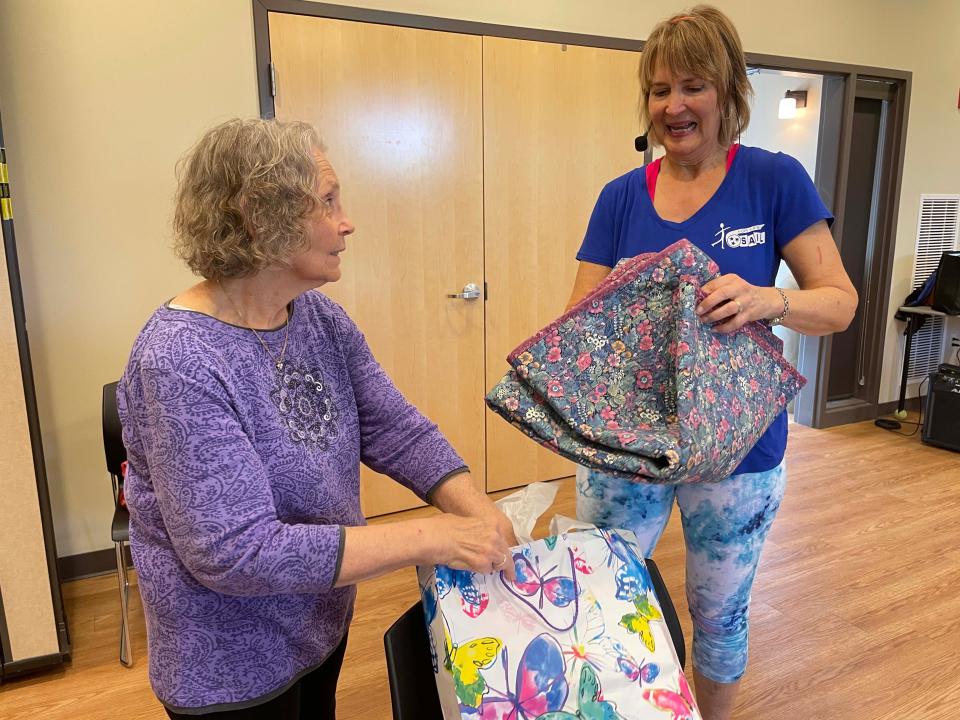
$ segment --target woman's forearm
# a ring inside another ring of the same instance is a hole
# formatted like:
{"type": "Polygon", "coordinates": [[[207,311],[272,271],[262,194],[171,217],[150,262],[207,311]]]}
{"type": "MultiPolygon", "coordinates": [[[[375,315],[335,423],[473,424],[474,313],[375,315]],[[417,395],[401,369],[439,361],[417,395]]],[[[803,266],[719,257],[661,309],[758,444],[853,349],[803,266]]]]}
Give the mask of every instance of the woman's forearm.
{"type": "Polygon", "coordinates": [[[492,512],[469,516],[450,513],[443,513],[424,518],[367,526],[345,527],[341,564],[334,583],[334,587],[341,587],[391,572],[406,566],[443,564],[453,568],[485,573],[501,570],[510,578],[514,577],[510,549],[515,542],[509,521],[493,506],[492,512]]]}
{"type": "MultiPolygon", "coordinates": [[[[783,290],[789,303],[789,311],[783,321],[784,326],[806,335],[826,335],[845,330],[853,319],[858,303],[858,293],[843,265],[841,257],[825,221],[821,220],[808,228],[782,248],[783,257],[796,279],[800,289],[783,290]]],[[[769,288],[767,296],[772,302],[767,319],[778,317],[782,311],[783,301],[775,289],[769,288]]]]}
{"type": "Polygon", "coordinates": [[[450,478],[446,481],[430,495],[430,502],[444,512],[464,516],[492,519],[499,533],[509,546],[519,545],[512,523],[483,491],[478,489],[469,472],[464,472],[450,478]]]}
{"type": "Polygon", "coordinates": [[[342,587],[385,574],[404,567],[415,565],[433,564],[440,555],[438,538],[433,530],[432,517],[376,525],[345,528],[341,563],[334,586],[342,587]]]}
{"type": "Polygon", "coordinates": [[[566,306],[565,311],[569,310],[599,285],[611,272],[612,268],[598,264],[580,261],[572,290],[566,306]]]}
{"type": "Polygon", "coordinates": [[[432,505],[445,512],[466,516],[475,516],[495,510],[493,503],[486,495],[477,488],[470,472],[466,471],[457,474],[444,481],[441,485],[431,492],[428,497],[432,505]]]}
{"type": "MultiPolygon", "coordinates": [[[[345,528],[343,556],[335,585],[339,587],[350,585],[412,565],[430,565],[441,562],[444,537],[438,532],[436,518],[421,518],[397,522],[345,528]]],[[[477,517],[494,514],[496,507],[487,496],[477,489],[469,472],[462,472],[444,481],[430,496],[431,503],[445,513],[477,517]]]]}
{"type": "MultiPolygon", "coordinates": [[[[857,296],[855,290],[846,290],[834,287],[822,287],[813,289],[780,289],[789,304],[789,309],[782,322],[783,326],[805,335],[818,336],[827,335],[845,330],[853,319],[857,304],[857,296]]],[[[784,308],[783,296],[774,288],[766,288],[764,293],[766,309],[763,315],[764,319],[772,319],[780,316],[784,308]]]]}

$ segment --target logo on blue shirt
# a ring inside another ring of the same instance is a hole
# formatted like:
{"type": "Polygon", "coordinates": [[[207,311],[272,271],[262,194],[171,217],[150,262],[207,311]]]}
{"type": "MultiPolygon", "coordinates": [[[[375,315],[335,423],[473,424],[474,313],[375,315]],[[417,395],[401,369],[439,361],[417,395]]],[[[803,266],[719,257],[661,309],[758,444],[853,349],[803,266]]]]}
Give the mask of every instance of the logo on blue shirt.
{"type": "Polygon", "coordinates": [[[747,248],[765,244],[766,241],[764,228],[765,224],[760,224],[744,228],[736,229],[728,228],[721,221],[720,230],[714,235],[720,239],[713,242],[712,246],[720,245],[723,248],[747,248]]]}

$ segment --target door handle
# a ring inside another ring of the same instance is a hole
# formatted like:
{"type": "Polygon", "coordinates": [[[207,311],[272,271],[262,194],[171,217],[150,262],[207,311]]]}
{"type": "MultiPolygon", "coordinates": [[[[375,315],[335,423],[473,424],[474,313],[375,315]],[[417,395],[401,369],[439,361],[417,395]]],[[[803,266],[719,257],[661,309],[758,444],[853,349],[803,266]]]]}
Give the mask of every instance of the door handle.
{"type": "Polygon", "coordinates": [[[447,298],[469,300],[479,299],[481,296],[481,288],[475,283],[470,282],[466,284],[460,293],[447,294],[447,298]]]}

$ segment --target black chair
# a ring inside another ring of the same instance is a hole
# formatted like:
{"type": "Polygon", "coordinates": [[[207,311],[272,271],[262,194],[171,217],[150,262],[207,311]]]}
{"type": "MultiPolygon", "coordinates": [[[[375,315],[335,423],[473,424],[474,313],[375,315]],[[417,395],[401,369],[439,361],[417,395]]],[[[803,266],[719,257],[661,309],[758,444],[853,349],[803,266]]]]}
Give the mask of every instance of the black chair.
{"type": "Polygon", "coordinates": [[[672,600],[657,566],[653,559],[647,558],[645,562],[651,577],[657,599],[660,603],[668,630],[676,652],[681,669],[685,668],[686,652],[683,631],[672,600]]]}
{"type": "Polygon", "coordinates": [[[118,412],[116,396],[117,381],[103,386],[102,407],[102,428],[107,469],[111,477],[114,503],[114,512],[111,527],[111,535],[115,546],[121,608],[120,663],[127,667],[133,667],[133,655],[130,641],[129,618],[129,594],[130,586],[126,560],[126,548],[129,542],[129,512],[120,502],[123,485],[122,463],[126,460],[126,452],[122,440],[122,430],[118,412]]]}
{"type": "MultiPolygon", "coordinates": [[[[443,720],[433,669],[422,604],[418,601],[403,614],[385,633],[384,642],[393,716],[394,720],[443,720]]],[[[676,611],[658,568],[653,560],[647,558],[646,562],[681,668],[685,667],[685,646],[683,633],[676,611]]]]}
{"type": "Polygon", "coordinates": [[[422,604],[418,601],[403,614],[385,633],[384,642],[393,716],[394,720],[443,720],[433,669],[429,644],[422,604]]]}

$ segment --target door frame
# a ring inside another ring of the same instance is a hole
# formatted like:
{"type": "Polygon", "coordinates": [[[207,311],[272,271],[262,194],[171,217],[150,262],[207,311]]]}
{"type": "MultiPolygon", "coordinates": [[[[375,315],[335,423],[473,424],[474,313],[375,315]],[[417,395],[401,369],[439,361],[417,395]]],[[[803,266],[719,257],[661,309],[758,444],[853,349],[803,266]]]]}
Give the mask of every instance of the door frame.
{"type": "MultiPolygon", "coordinates": [[[[801,336],[798,369],[809,381],[796,399],[795,422],[819,428],[876,418],[879,408],[880,364],[886,332],[904,158],[912,72],[894,69],[748,52],[744,56],[749,67],[819,74],[843,84],[843,106],[837,122],[821,127],[815,182],[835,218],[833,235],[838,247],[842,245],[844,212],[854,108],[858,79],[891,82],[894,93],[884,145],[884,180],[878,192],[881,208],[877,216],[876,243],[878,254],[871,275],[876,281],[870,289],[867,306],[874,307],[863,319],[868,325],[866,347],[876,368],[866,394],[874,399],[873,403],[858,399],[828,403],[826,398],[831,356],[831,337],[801,336]],[[829,163],[828,147],[835,150],[836,166],[829,163]],[[829,145],[823,144],[826,131],[829,145]]],[[[378,10],[300,0],[252,0],[259,105],[261,118],[275,118],[268,12],[276,12],[430,30],[643,52],[644,40],[591,35],[378,10]]]]}
{"type": "Polygon", "coordinates": [[[798,369],[810,381],[795,401],[795,422],[817,428],[831,427],[876,418],[880,413],[879,395],[881,367],[886,334],[906,140],[907,123],[912,80],[911,72],[849,65],[844,72],[825,71],[824,96],[829,82],[834,93],[842,86],[843,102],[840,118],[822,115],[815,183],[825,197],[835,217],[832,232],[838,247],[842,247],[855,101],[858,96],[890,100],[880,138],[881,180],[876,192],[874,254],[866,292],[861,296],[858,311],[864,312],[865,340],[862,350],[866,357],[869,369],[864,397],[827,401],[827,390],[831,358],[832,337],[801,336],[798,369]],[[881,93],[865,88],[864,82],[885,84],[885,90],[881,93]],[[837,158],[835,164],[830,162],[831,154],[837,158]]]}
{"type": "Polygon", "coordinates": [[[882,276],[881,260],[892,255],[891,238],[885,229],[883,211],[888,200],[884,195],[889,177],[889,155],[896,150],[891,134],[894,129],[891,114],[899,90],[894,81],[868,79],[858,75],[856,81],[855,101],[866,100],[881,101],[870,209],[864,259],[869,263],[859,292],[861,313],[860,340],[857,360],[863,383],[850,398],[834,401],[828,399],[823,411],[827,420],[846,420],[845,415],[852,415],[854,421],[875,418],[878,412],[883,340],[886,327],[875,322],[880,316],[873,312],[874,308],[882,307],[890,288],[883,289],[878,281],[882,276]],[[886,290],[886,294],[880,295],[881,290],[886,290]]]}

